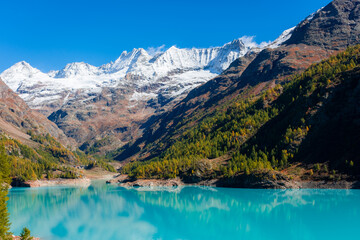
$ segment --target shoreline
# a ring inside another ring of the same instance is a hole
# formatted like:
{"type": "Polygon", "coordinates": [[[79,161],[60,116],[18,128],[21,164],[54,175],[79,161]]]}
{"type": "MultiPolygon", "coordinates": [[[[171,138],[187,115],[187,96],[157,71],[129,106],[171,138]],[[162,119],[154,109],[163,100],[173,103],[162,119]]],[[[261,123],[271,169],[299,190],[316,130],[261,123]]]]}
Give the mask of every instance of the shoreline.
{"type": "Polygon", "coordinates": [[[259,176],[251,175],[248,176],[242,175],[233,178],[223,179],[214,179],[194,181],[190,181],[186,182],[180,178],[170,179],[142,179],[132,180],[123,175],[121,179],[119,178],[107,182],[107,183],[118,184],[123,187],[129,188],[134,187],[167,187],[190,186],[201,186],[214,187],[256,189],[360,189],[360,181],[352,180],[335,180],[331,181],[321,180],[294,180],[287,178],[259,178],[259,176]]]}
{"type": "Polygon", "coordinates": [[[305,181],[299,182],[297,181],[292,183],[292,186],[286,186],[281,184],[272,186],[265,186],[253,185],[243,186],[227,184],[218,184],[215,182],[209,181],[194,183],[188,183],[180,182],[173,180],[172,181],[155,179],[153,180],[149,179],[144,180],[137,180],[132,182],[118,183],[120,187],[131,188],[143,187],[152,188],[175,187],[198,186],[210,187],[223,188],[229,188],[252,189],[299,189],[360,189],[360,183],[356,181],[353,182],[349,181],[335,181],[330,182],[322,181],[305,181]]]}
{"type": "MultiPolygon", "coordinates": [[[[21,240],[21,237],[19,236],[12,235],[11,238],[13,240],[21,240]]],[[[30,238],[33,240],[40,240],[40,238],[34,237],[30,238]]]]}
{"type": "Polygon", "coordinates": [[[113,179],[119,175],[118,173],[114,173],[105,171],[99,168],[95,168],[91,170],[82,171],[83,177],[82,178],[70,179],[57,178],[48,180],[48,179],[29,180],[27,181],[22,182],[18,181],[13,181],[8,189],[12,188],[23,187],[34,188],[39,187],[62,186],[71,186],[86,187],[90,186],[92,181],[95,180],[102,180],[107,181],[113,179]]]}
{"type": "Polygon", "coordinates": [[[56,186],[73,186],[86,187],[90,186],[91,182],[91,179],[87,178],[81,178],[77,179],[59,179],[43,180],[45,179],[39,180],[31,180],[23,182],[17,182],[10,187],[14,188],[22,187],[29,188],[45,187],[56,186]]]}
{"type": "Polygon", "coordinates": [[[185,182],[185,181],[179,178],[169,179],[142,179],[132,180],[126,175],[105,175],[101,177],[91,178],[86,177],[77,179],[62,179],[40,180],[35,180],[27,181],[10,186],[10,188],[25,187],[32,188],[58,186],[66,186],[89,187],[94,180],[102,180],[108,184],[116,184],[122,187],[129,188],[145,187],[146,188],[164,188],[186,186],[202,186],[211,187],[257,189],[360,189],[360,181],[336,180],[337,181],[316,180],[318,181],[310,180],[302,180],[304,181],[285,179],[262,179],[254,178],[254,176],[244,176],[228,179],[215,179],[185,182]]]}

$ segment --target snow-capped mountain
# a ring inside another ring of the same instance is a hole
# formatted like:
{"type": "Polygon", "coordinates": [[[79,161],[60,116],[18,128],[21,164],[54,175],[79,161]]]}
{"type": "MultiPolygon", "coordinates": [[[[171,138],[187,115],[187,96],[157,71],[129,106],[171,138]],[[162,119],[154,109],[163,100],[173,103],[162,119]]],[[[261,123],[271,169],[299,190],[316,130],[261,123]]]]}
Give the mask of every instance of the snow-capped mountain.
{"type": "Polygon", "coordinates": [[[75,78],[78,76],[86,77],[100,74],[100,70],[96,67],[86,63],[82,62],[74,62],[76,63],[71,63],[66,65],[63,69],[59,71],[55,71],[53,77],[58,78],[75,78]]]}
{"type": "Polygon", "coordinates": [[[161,93],[173,98],[185,92],[210,79],[220,73],[229,66],[232,61],[248,52],[253,46],[244,45],[242,39],[238,39],[221,47],[201,49],[181,49],[174,46],[168,49],[164,52],[153,57],[148,54],[145,50],[141,48],[128,52],[124,51],[116,61],[97,67],[91,65],[83,62],[77,62],[68,64],[61,70],[44,73],[24,61],[17,63],[3,72],[0,76],[10,88],[19,94],[32,108],[41,109],[50,105],[54,110],[64,104],[69,97],[68,95],[75,92],[85,94],[100,92],[102,87],[131,86],[134,94],[130,99],[135,100],[152,98],[161,93]],[[148,85],[158,85],[157,89],[146,90],[148,85]]]}
{"type": "Polygon", "coordinates": [[[251,52],[257,53],[268,47],[273,48],[279,46],[291,36],[293,30],[287,30],[278,39],[271,43],[256,44],[251,37],[244,37],[228,43],[220,47],[183,49],[173,46],[162,52],[147,51],[141,48],[128,52],[124,51],[116,60],[98,67],[82,62],[69,63],[62,69],[44,73],[24,61],[17,63],[0,74],[5,83],[21,97],[31,108],[39,110],[58,126],[69,137],[73,139],[79,144],[90,144],[97,140],[110,137],[114,149],[142,133],[142,124],[151,117],[169,109],[184,97],[188,92],[218,75],[228,68],[233,61],[251,52]]]}
{"type": "MultiPolygon", "coordinates": [[[[268,45],[259,45],[253,42],[251,38],[243,37],[226,44],[221,47],[184,49],[173,46],[161,53],[152,56],[145,50],[141,48],[128,52],[124,51],[116,61],[98,67],[82,62],[69,63],[61,70],[44,73],[25,62],[19,62],[3,72],[0,76],[9,87],[16,92],[33,108],[43,110],[49,108],[48,114],[64,105],[74,96],[84,95],[88,99],[88,94],[101,92],[104,87],[126,87],[134,94],[128,96],[130,101],[147,100],[154,98],[159,94],[167,98],[176,98],[219,74],[224,70],[236,59],[251,51],[257,51],[268,45]]],[[[274,41],[270,47],[277,47],[291,35],[291,30],[287,30],[280,38],[274,41]]]]}

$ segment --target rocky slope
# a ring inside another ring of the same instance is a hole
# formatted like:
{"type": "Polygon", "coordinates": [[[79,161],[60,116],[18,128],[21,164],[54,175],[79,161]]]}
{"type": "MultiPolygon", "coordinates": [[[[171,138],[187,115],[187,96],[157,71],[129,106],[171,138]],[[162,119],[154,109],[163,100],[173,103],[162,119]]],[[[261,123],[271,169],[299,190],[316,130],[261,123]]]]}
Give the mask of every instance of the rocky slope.
{"type": "Polygon", "coordinates": [[[146,159],[156,156],[169,146],[185,131],[207,116],[209,116],[217,109],[225,108],[227,104],[237,98],[241,92],[245,96],[256,95],[264,89],[270,88],[282,81],[292,74],[303,71],[312,64],[320,61],[336,53],[340,50],[344,50],[347,46],[359,43],[360,32],[359,27],[360,21],[358,15],[360,0],[335,0],[304,20],[294,28],[290,38],[275,49],[267,48],[258,53],[245,55],[232,63],[229,68],[220,75],[190,92],[182,101],[169,111],[148,122],[147,128],[142,137],[135,142],[124,147],[117,156],[117,160],[146,159]]]}
{"type": "Polygon", "coordinates": [[[72,143],[56,125],[41,114],[29,108],[29,106],[0,79],[0,127],[1,131],[14,138],[33,146],[37,144],[30,140],[30,136],[26,133],[30,130],[37,134],[44,134],[49,133],[56,138],[62,143],[66,146],[72,146],[71,142],[72,143]]]}
{"type": "MultiPolygon", "coordinates": [[[[11,179],[11,184],[16,185],[27,180],[62,178],[76,178],[81,176],[73,166],[85,165],[95,161],[89,156],[85,156],[83,153],[71,151],[76,149],[74,141],[70,139],[52,122],[39,112],[33,110],[15,93],[0,79],[0,158],[5,159],[9,168],[8,172],[11,179]]],[[[101,160],[98,160],[99,165],[101,160]]]]}

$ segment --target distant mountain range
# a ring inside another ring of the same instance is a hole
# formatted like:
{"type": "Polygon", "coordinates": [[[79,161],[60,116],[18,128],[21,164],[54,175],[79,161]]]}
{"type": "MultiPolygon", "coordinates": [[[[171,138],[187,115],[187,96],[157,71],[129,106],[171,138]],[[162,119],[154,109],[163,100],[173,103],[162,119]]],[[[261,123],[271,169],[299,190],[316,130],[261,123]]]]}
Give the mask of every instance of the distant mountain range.
{"type": "Polygon", "coordinates": [[[174,46],[161,53],[151,55],[141,48],[128,52],[124,51],[116,61],[97,67],[81,62],[68,64],[61,70],[44,73],[25,62],[19,62],[3,72],[0,76],[9,87],[23,98],[30,107],[39,111],[53,121],[64,131],[67,136],[76,140],[79,145],[93,144],[97,140],[110,137],[114,148],[127,142],[140,134],[139,129],[140,125],[150,117],[171,108],[191,90],[213,78],[229,67],[232,62],[250,52],[258,52],[265,48],[276,48],[290,38],[293,28],[285,31],[278,39],[271,43],[255,44],[250,37],[240,38],[226,44],[222,47],[181,49],[174,46]]]}
{"type": "Polygon", "coordinates": [[[249,38],[240,38],[226,44],[222,47],[182,49],[172,46],[164,52],[151,56],[142,48],[134,49],[130,52],[124,51],[116,61],[98,67],[82,62],[69,63],[61,70],[44,73],[24,61],[17,63],[3,72],[0,76],[11,89],[19,94],[32,108],[39,109],[49,107],[56,110],[67,103],[71,99],[71,95],[80,90],[83,94],[97,93],[104,87],[127,87],[134,92],[128,100],[139,100],[157,98],[158,93],[172,99],[185,93],[219,74],[224,70],[236,59],[251,51],[259,51],[264,47],[276,47],[291,36],[291,30],[287,30],[274,43],[258,45],[249,38]]]}

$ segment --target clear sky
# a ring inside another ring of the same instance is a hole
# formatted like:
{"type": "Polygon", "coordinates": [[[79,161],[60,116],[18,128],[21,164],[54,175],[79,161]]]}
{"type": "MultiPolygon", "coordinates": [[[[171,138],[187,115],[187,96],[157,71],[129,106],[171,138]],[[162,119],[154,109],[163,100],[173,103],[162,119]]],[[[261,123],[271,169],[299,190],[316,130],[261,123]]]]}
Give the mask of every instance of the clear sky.
{"type": "Polygon", "coordinates": [[[256,36],[255,40],[259,42],[273,40],[284,30],[294,26],[310,14],[331,1],[329,0],[204,0],[97,0],[2,0],[0,4],[0,72],[19,61],[24,60],[40,70],[45,71],[61,69],[68,62],[83,61],[98,66],[114,60],[125,50],[130,51],[134,48],[168,47],[175,45],[182,48],[220,46],[242,36],[256,36]]]}

